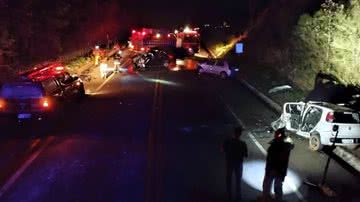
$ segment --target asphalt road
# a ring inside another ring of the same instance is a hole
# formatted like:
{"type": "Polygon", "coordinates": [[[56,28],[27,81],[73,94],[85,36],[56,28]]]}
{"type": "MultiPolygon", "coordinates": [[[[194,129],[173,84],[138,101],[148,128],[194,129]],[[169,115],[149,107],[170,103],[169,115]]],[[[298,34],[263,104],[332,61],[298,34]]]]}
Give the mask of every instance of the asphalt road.
{"type": "MultiPolygon", "coordinates": [[[[246,127],[243,137],[249,147],[249,157],[244,164],[244,174],[242,184],[243,201],[255,201],[261,193],[261,183],[264,172],[265,152],[272,135],[267,132],[267,126],[277,116],[237,81],[233,80],[222,80],[209,76],[198,77],[194,72],[177,72],[156,71],[139,74],[118,74],[101,83],[88,83],[87,90],[92,93],[80,103],[69,104],[64,110],[63,118],[51,127],[45,135],[36,133],[40,126],[34,127],[30,126],[4,134],[1,138],[0,147],[0,201],[8,202],[71,201],[178,202],[221,202],[226,200],[225,185],[224,155],[220,150],[221,143],[232,134],[232,129],[240,124],[246,127]]],[[[291,157],[289,174],[285,185],[287,201],[357,201],[360,188],[358,176],[352,175],[335,162],[331,162],[327,182],[336,191],[339,197],[329,198],[302,183],[305,179],[314,182],[320,182],[327,155],[308,151],[306,140],[293,137],[295,147],[291,157]]]]}

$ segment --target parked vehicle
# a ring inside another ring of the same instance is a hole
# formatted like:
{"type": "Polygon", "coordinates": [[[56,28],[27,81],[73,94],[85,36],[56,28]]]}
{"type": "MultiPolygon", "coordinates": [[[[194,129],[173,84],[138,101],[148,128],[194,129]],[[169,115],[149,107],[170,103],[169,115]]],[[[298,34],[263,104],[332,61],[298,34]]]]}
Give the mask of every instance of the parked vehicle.
{"type": "Polygon", "coordinates": [[[295,134],[309,139],[309,148],[314,151],[320,151],[324,145],[332,145],[334,141],[336,145],[347,145],[351,146],[360,144],[360,113],[349,108],[325,102],[290,102],[284,104],[282,113],[279,119],[275,121],[271,124],[273,129],[276,129],[283,126],[289,131],[294,132],[295,134]],[[338,126],[338,133],[335,139],[336,133],[332,130],[335,124],[338,126]]]}
{"type": "Polygon", "coordinates": [[[55,109],[55,101],[50,97],[46,93],[43,87],[40,83],[37,83],[25,81],[19,81],[21,82],[8,83],[3,85],[0,91],[0,116],[3,118],[9,118],[13,120],[18,119],[18,120],[31,119],[41,119],[49,117],[55,109]]]}
{"type": "Polygon", "coordinates": [[[223,60],[209,60],[207,61],[199,64],[198,69],[198,73],[201,74],[205,73],[210,74],[216,75],[223,79],[225,79],[231,77],[235,75],[235,73],[239,71],[239,68],[235,67],[231,67],[227,61],[223,60]]]}

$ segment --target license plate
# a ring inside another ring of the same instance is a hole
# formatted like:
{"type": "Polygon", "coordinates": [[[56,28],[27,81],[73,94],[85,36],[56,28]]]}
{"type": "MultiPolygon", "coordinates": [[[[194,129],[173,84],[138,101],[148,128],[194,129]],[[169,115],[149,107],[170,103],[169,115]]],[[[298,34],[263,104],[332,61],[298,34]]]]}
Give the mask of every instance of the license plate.
{"type": "Polygon", "coordinates": [[[18,114],[18,119],[27,119],[31,118],[31,114],[18,114]]]}
{"type": "Polygon", "coordinates": [[[342,143],[347,144],[353,144],[354,142],[354,140],[352,139],[342,139],[342,143]]]}

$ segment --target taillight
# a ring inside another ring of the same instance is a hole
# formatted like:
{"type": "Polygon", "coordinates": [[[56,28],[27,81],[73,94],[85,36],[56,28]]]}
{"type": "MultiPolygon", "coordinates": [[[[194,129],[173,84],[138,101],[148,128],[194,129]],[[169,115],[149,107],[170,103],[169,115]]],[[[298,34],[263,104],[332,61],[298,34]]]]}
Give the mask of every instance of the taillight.
{"type": "Polygon", "coordinates": [[[6,103],[4,99],[0,99],[0,110],[4,109],[6,105],[6,103]]]}
{"type": "Polygon", "coordinates": [[[48,99],[47,98],[43,98],[41,101],[41,103],[40,103],[42,107],[47,109],[48,108],[50,107],[50,103],[48,99]]]}
{"type": "Polygon", "coordinates": [[[334,113],[333,112],[329,112],[326,116],[326,121],[329,122],[333,122],[334,120],[334,113]]]}

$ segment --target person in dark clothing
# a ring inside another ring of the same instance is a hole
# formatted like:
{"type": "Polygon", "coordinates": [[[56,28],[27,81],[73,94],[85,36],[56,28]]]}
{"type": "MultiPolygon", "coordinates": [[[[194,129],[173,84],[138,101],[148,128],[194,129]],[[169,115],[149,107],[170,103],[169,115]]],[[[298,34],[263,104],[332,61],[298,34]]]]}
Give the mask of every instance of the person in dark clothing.
{"type": "Polygon", "coordinates": [[[270,143],[270,147],[268,148],[268,152],[266,161],[266,165],[265,176],[263,182],[263,198],[265,201],[270,199],[270,191],[272,182],[274,181],[275,200],[282,201],[283,193],[282,187],[285,177],[287,173],[289,159],[290,153],[294,146],[291,139],[285,135],[285,128],[281,128],[276,130],[274,135],[275,135],[274,139],[270,143]]]}
{"type": "Polygon", "coordinates": [[[242,133],[242,128],[238,127],[236,128],[235,128],[233,137],[224,141],[223,146],[223,150],[225,154],[226,162],[226,186],[229,199],[230,200],[232,200],[232,174],[236,175],[235,176],[236,190],[236,196],[237,200],[241,200],[241,181],[243,169],[243,159],[247,157],[248,155],[247,146],[245,142],[239,139],[242,133]]]}

